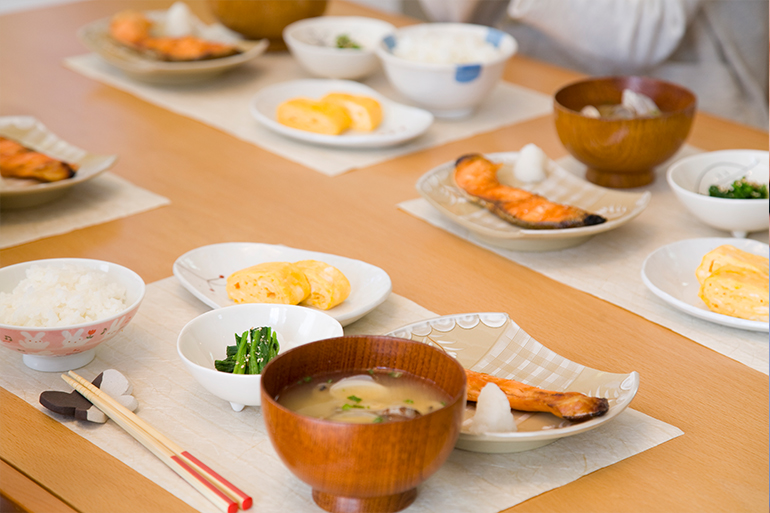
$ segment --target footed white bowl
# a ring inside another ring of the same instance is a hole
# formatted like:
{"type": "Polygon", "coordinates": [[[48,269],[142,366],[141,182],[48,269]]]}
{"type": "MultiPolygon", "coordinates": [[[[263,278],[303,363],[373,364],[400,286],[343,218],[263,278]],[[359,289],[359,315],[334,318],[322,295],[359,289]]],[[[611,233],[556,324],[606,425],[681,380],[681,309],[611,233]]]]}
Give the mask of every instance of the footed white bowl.
{"type": "Polygon", "coordinates": [[[270,326],[276,333],[280,346],[279,354],[297,346],[318,340],[340,336],[344,333],[341,324],[332,317],[318,310],[293,305],[253,303],[235,305],[206,312],[187,323],[178,335],[177,351],[187,369],[197,382],[214,395],[230,403],[233,410],[240,411],[247,405],[256,406],[261,404],[260,391],[261,375],[232,374],[215,370],[214,361],[226,359],[226,346],[235,344],[235,334],[241,334],[251,328],[270,326]]]}
{"type": "Polygon", "coordinates": [[[667,180],[678,199],[698,220],[712,227],[730,232],[733,237],[744,238],[750,232],[768,230],[770,223],[769,211],[770,199],[732,199],[712,197],[708,195],[708,188],[714,184],[725,186],[745,176],[750,181],[768,185],[769,164],[767,151],[753,150],[723,150],[698,154],[681,159],[670,166],[667,172],[667,180]]]}
{"type": "Polygon", "coordinates": [[[306,71],[317,77],[340,79],[361,79],[375,72],[379,67],[379,60],[375,53],[375,48],[382,38],[394,31],[395,27],[389,23],[372,18],[352,16],[321,16],[297,21],[286,27],[283,32],[283,37],[292,55],[306,71]],[[346,35],[353,41],[359,44],[362,48],[336,48],[336,38],[341,35],[346,35]]]}

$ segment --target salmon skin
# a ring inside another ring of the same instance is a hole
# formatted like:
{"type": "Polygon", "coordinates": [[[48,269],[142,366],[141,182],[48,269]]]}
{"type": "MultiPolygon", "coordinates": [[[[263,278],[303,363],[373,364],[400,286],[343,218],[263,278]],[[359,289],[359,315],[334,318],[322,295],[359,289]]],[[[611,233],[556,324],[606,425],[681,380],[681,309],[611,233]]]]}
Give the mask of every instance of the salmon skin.
{"type": "Polygon", "coordinates": [[[0,176],[11,178],[29,178],[44,182],[54,182],[70,178],[75,175],[78,166],[58,160],[28,148],[13,140],[0,137],[0,176]]]}
{"type": "Polygon", "coordinates": [[[512,380],[500,378],[466,369],[467,383],[467,400],[476,401],[483,387],[488,383],[494,383],[505,393],[512,409],[530,412],[549,412],[561,418],[572,421],[581,421],[604,415],[609,410],[609,404],[606,398],[591,397],[577,392],[561,392],[549,391],[528,385],[512,380]]]}
{"type": "Polygon", "coordinates": [[[235,45],[205,40],[193,36],[173,37],[155,37],[151,35],[152,22],[141,12],[128,10],[118,13],[110,20],[110,36],[120,43],[149,56],[160,60],[177,62],[207,60],[230,56],[242,52],[235,45]]]}
{"type": "Polygon", "coordinates": [[[554,203],[539,195],[514,187],[502,184],[497,180],[497,171],[503,164],[491,162],[480,154],[468,154],[456,160],[454,178],[456,183],[465,194],[468,199],[483,206],[503,219],[519,227],[530,229],[561,229],[596,225],[606,222],[606,218],[573,206],[554,203]]]}

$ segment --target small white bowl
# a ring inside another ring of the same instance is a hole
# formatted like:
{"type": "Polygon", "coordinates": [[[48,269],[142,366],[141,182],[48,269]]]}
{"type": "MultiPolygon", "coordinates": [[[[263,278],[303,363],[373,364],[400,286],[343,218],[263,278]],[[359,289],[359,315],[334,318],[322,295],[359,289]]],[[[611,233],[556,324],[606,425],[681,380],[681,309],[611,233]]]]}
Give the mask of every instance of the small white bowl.
{"type": "Polygon", "coordinates": [[[216,396],[229,402],[234,411],[241,411],[245,405],[257,406],[261,404],[260,393],[261,375],[239,375],[216,371],[213,361],[226,359],[226,346],[235,344],[235,334],[241,334],[251,328],[269,326],[276,332],[280,346],[279,354],[300,345],[323,339],[342,336],[343,332],[341,324],[329,315],[317,310],[293,305],[252,303],[230,306],[205,313],[188,322],[178,335],[177,352],[191,375],[207,390],[216,396]]]}
{"type": "Polygon", "coordinates": [[[517,51],[517,42],[512,36],[499,30],[485,26],[457,23],[426,23],[403,28],[388,36],[377,46],[377,55],[381,59],[388,79],[393,87],[407,98],[441,118],[460,118],[470,116],[501,78],[506,61],[517,51]],[[467,50],[469,41],[485,42],[485,49],[494,55],[485,58],[460,58],[457,53],[467,50]],[[399,43],[411,45],[415,52],[423,54],[419,58],[433,61],[413,60],[397,56],[399,43]],[[435,45],[437,39],[459,47],[439,49],[435,45]],[[450,62],[461,59],[465,62],[450,62]],[[447,62],[435,62],[443,59],[447,62]]]}
{"type": "Polygon", "coordinates": [[[120,312],[96,321],[66,326],[49,327],[17,326],[0,323],[0,344],[12,350],[22,353],[22,360],[24,364],[35,370],[47,372],[60,372],[75,369],[86,365],[94,359],[96,346],[112,338],[126,327],[135,315],[145,294],[145,283],[138,274],[128,268],[109,262],[97,260],[74,258],[58,258],[19,263],[0,269],[0,292],[11,293],[18,283],[26,278],[26,271],[34,265],[60,267],[71,265],[107,272],[109,279],[126,287],[126,308],[120,312]]]}
{"type": "Polygon", "coordinates": [[[768,184],[769,164],[767,151],[753,150],[722,150],[698,154],[681,159],[669,167],[667,173],[667,181],[681,203],[698,219],[709,226],[730,232],[733,237],[744,238],[750,232],[768,230],[770,199],[732,199],[712,197],[708,195],[708,189],[712,185],[726,186],[743,177],[752,182],[768,184]]]}
{"type": "Polygon", "coordinates": [[[385,36],[395,31],[395,27],[389,23],[372,18],[351,16],[322,16],[300,20],[289,25],[283,30],[283,38],[293,56],[305,70],[315,76],[326,78],[345,79],[361,79],[375,72],[379,67],[379,61],[375,53],[376,46],[385,36]],[[336,41],[339,35],[346,35],[353,41],[359,44],[362,48],[337,48],[336,41]]]}

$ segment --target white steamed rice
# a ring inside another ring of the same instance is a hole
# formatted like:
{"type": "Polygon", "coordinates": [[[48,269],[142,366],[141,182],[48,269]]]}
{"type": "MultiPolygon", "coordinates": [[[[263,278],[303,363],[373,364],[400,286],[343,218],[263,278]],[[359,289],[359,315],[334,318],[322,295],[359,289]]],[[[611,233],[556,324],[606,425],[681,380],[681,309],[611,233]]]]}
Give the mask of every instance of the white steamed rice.
{"type": "Polygon", "coordinates": [[[448,33],[427,32],[422,34],[406,34],[399,36],[392,52],[395,56],[412,61],[429,63],[452,64],[485,63],[493,61],[500,57],[501,51],[493,45],[485,40],[481,34],[448,33]]]}
{"type": "Polygon", "coordinates": [[[10,293],[0,292],[0,323],[17,326],[46,327],[66,326],[96,321],[120,312],[126,309],[126,288],[115,282],[104,272],[74,265],[67,264],[62,267],[34,265],[27,269],[25,278],[10,293]]]}

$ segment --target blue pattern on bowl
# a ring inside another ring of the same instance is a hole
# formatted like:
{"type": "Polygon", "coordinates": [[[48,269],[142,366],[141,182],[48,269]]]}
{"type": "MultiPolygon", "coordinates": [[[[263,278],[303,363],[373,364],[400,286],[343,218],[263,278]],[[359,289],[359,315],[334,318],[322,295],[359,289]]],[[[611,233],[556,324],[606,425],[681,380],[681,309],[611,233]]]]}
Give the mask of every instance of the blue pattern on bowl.
{"type": "Polygon", "coordinates": [[[391,52],[392,54],[393,49],[396,45],[396,41],[394,36],[392,35],[387,35],[383,40],[384,43],[391,52]]]}
{"type": "Polygon", "coordinates": [[[490,29],[487,33],[485,41],[491,44],[497,48],[499,48],[501,42],[505,34],[501,31],[496,29],[490,29]]]}
{"type": "Polygon", "coordinates": [[[470,82],[474,80],[480,76],[481,72],[481,65],[474,64],[470,65],[457,66],[455,74],[455,79],[457,82],[464,83],[470,82]]]}

